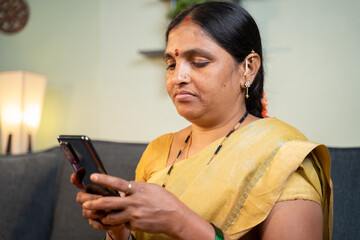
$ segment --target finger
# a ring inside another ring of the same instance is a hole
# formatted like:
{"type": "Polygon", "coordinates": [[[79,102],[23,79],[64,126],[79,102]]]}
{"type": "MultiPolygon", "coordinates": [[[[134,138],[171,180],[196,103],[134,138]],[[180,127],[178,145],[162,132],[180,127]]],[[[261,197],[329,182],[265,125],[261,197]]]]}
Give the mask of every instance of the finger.
{"type": "Polygon", "coordinates": [[[100,222],[100,220],[89,219],[89,224],[96,229],[101,230],[115,230],[120,231],[118,230],[124,228],[124,225],[105,225],[100,222]]]}
{"type": "Polygon", "coordinates": [[[101,195],[97,195],[84,192],[85,191],[82,191],[78,192],[76,199],[76,202],[80,203],[81,204],[82,204],[87,201],[97,199],[102,197],[101,195]]]}
{"type": "Polygon", "coordinates": [[[70,182],[78,188],[83,190],[85,189],[79,178],[80,177],[76,174],[78,173],[73,173],[70,178],[70,182]]]}
{"type": "Polygon", "coordinates": [[[107,226],[121,225],[124,224],[128,223],[130,219],[130,216],[128,212],[126,211],[119,211],[115,212],[112,212],[100,218],[101,223],[107,226]]]}
{"type": "Polygon", "coordinates": [[[129,198],[115,197],[102,197],[96,199],[87,201],[83,203],[83,208],[90,210],[122,210],[126,208],[130,203],[128,199],[129,198]]]}
{"type": "Polygon", "coordinates": [[[109,212],[98,210],[96,211],[83,209],[82,212],[83,217],[87,219],[95,219],[93,220],[105,217],[109,212]]]}
{"type": "Polygon", "coordinates": [[[87,184],[86,187],[86,192],[88,193],[100,195],[105,196],[119,196],[119,192],[116,191],[105,187],[100,185],[94,184],[87,184]]]}
{"type": "Polygon", "coordinates": [[[96,229],[101,230],[107,230],[106,227],[97,220],[91,219],[89,219],[89,224],[96,229]]]}
{"type": "Polygon", "coordinates": [[[91,177],[90,177],[92,181],[99,184],[112,189],[123,192],[127,192],[129,191],[129,187],[130,185],[131,187],[131,191],[135,190],[134,189],[134,183],[136,182],[131,182],[131,184],[129,185],[129,181],[116,177],[111,176],[103,174],[92,174],[91,177]]]}

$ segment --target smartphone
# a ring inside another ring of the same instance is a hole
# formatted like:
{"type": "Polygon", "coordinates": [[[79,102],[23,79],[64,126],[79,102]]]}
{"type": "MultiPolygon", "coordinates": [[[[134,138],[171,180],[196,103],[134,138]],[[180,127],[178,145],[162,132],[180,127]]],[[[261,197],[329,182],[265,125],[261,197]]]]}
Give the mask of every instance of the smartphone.
{"type": "Polygon", "coordinates": [[[108,196],[119,196],[118,192],[114,190],[106,188],[95,183],[90,180],[90,175],[93,173],[98,173],[107,174],[103,164],[100,159],[89,137],[81,135],[61,135],[57,137],[60,147],[64,153],[67,160],[71,165],[75,172],[82,178],[82,182],[88,193],[98,194],[108,196]]]}

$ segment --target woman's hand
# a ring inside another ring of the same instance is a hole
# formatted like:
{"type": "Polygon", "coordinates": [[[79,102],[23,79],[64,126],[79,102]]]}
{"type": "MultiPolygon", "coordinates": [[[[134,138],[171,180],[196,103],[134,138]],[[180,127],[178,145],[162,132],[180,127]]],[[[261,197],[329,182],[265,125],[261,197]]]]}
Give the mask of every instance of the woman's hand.
{"type": "Polygon", "coordinates": [[[97,211],[106,212],[107,214],[100,218],[98,222],[91,225],[99,229],[99,222],[108,229],[125,224],[130,230],[137,230],[154,233],[163,233],[175,239],[200,239],[199,234],[203,237],[208,235],[211,240],[214,236],[214,232],[210,224],[208,223],[186,206],[171,193],[159,186],[154,184],[138,182],[129,182],[123,179],[101,174],[93,174],[90,179],[96,183],[121,192],[126,192],[126,197],[103,197],[90,199],[84,202],[83,207],[87,212],[88,216],[97,216],[97,211]]]}
{"type": "MultiPolygon", "coordinates": [[[[110,234],[114,240],[117,239],[127,239],[130,232],[124,228],[124,223],[116,226],[107,226],[101,223],[100,218],[105,216],[112,211],[94,210],[88,210],[83,208],[82,214],[84,218],[88,219],[90,225],[99,230],[107,230],[108,234],[110,234]]],[[[70,179],[71,183],[75,185],[78,188],[82,190],[77,195],[76,200],[79,204],[83,205],[87,201],[98,199],[103,197],[102,195],[92,194],[85,192],[85,188],[82,183],[83,173],[80,168],[77,172],[72,174],[70,179]]],[[[120,193],[123,197],[125,195],[120,193]]]]}
{"type": "Polygon", "coordinates": [[[138,182],[129,182],[123,179],[101,174],[93,174],[90,179],[96,183],[118,191],[127,193],[126,197],[112,197],[94,198],[84,202],[83,208],[91,212],[91,216],[96,216],[95,211],[113,211],[100,218],[101,223],[108,226],[117,226],[126,223],[128,227],[134,230],[139,230],[149,232],[158,233],[160,232],[169,234],[176,229],[178,224],[171,224],[170,219],[176,219],[184,206],[174,195],[157,185],[138,182]]]}
{"type": "MultiPolygon", "coordinates": [[[[77,202],[82,205],[85,202],[91,200],[97,199],[103,197],[100,195],[92,194],[85,192],[85,187],[83,186],[82,181],[83,175],[81,170],[80,170],[75,173],[72,174],[70,178],[71,183],[75,185],[75,186],[83,191],[78,192],[76,199],[77,202]]],[[[105,216],[107,212],[103,211],[94,211],[83,209],[83,216],[88,219],[89,219],[89,221],[95,220],[105,216]]]]}
{"type": "MultiPolygon", "coordinates": [[[[89,224],[96,229],[101,230],[106,230],[111,235],[114,240],[117,239],[127,239],[127,238],[130,233],[130,231],[125,229],[125,225],[123,224],[108,225],[104,224],[101,220],[103,218],[107,215],[113,211],[109,210],[97,210],[87,209],[83,208],[82,215],[83,213],[83,217],[89,220],[89,224]]],[[[77,194],[77,196],[76,201],[81,204],[84,205],[84,203],[93,200],[103,198],[107,198],[100,195],[90,194],[83,191],[82,191],[77,194]]]]}
{"type": "Polygon", "coordinates": [[[85,175],[85,171],[87,171],[83,168],[80,168],[77,172],[72,174],[70,178],[70,182],[78,188],[82,190],[85,190],[85,188],[83,184],[82,183],[82,179],[83,179],[85,175]]]}

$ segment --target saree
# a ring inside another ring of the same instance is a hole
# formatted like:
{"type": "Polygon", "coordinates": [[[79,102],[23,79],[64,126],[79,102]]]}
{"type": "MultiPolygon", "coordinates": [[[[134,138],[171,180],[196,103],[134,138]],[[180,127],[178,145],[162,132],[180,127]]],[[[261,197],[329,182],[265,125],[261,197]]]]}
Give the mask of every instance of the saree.
{"type": "MultiPolygon", "coordinates": [[[[312,195],[311,191],[303,193],[302,189],[296,189],[298,184],[291,184],[292,191],[288,191],[288,195],[282,195],[283,191],[287,189],[288,181],[297,169],[307,167],[303,163],[305,159],[311,158],[312,165],[316,172],[315,176],[305,176],[310,183],[320,181],[320,196],[319,200],[323,210],[323,239],[331,239],[332,223],[332,185],[330,177],[330,157],[326,147],[317,143],[310,142],[295,128],[275,118],[268,118],[255,121],[235,131],[227,140],[214,160],[208,164],[211,157],[222,139],[215,141],[196,154],[175,164],[167,183],[166,189],[176,195],[181,201],[207,221],[213,223],[232,239],[239,239],[260,223],[265,220],[276,202],[285,200],[304,199],[317,201],[317,197],[312,195]]],[[[166,134],[151,142],[142,157],[136,170],[136,181],[142,181],[162,185],[170,166],[166,167],[167,160],[174,134],[166,134]]],[[[172,239],[162,234],[152,234],[141,232],[136,232],[136,239],[172,239]]]]}

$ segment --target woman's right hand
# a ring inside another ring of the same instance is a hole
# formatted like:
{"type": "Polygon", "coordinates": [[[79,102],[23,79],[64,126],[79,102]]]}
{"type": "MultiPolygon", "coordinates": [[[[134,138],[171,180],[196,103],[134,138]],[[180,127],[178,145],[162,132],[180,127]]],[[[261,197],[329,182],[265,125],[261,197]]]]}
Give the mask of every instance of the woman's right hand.
{"type": "MultiPolygon", "coordinates": [[[[114,240],[119,239],[127,239],[131,231],[126,229],[124,224],[112,225],[106,225],[102,223],[100,219],[112,212],[113,211],[95,210],[88,210],[84,208],[83,207],[82,213],[84,218],[88,219],[89,220],[89,224],[96,229],[100,230],[104,230],[108,232],[108,234],[110,234],[114,240]]],[[[101,195],[91,194],[84,191],[80,191],[77,195],[76,200],[78,203],[82,205],[87,201],[89,201],[105,197],[101,195]]]]}
{"type": "MultiPolygon", "coordinates": [[[[105,230],[111,235],[113,239],[118,239],[113,236],[120,236],[119,240],[120,239],[126,239],[129,234],[129,230],[124,229],[124,224],[119,225],[115,226],[107,226],[101,223],[99,219],[104,217],[111,212],[95,210],[97,211],[92,210],[88,210],[83,208],[82,213],[84,218],[88,219],[90,225],[96,229],[101,230],[105,230]]],[[[101,195],[87,193],[85,188],[82,183],[83,173],[80,171],[72,174],[70,178],[70,182],[82,191],[78,192],[76,200],[79,204],[83,205],[83,203],[90,200],[93,200],[104,197],[101,195]]]]}
{"type": "MultiPolygon", "coordinates": [[[[77,172],[72,174],[70,178],[70,182],[82,191],[78,192],[76,199],[76,200],[79,204],[83,205],[84,202],[91,200],[97,199],[103,197],[100,195],[88,193],[87,193],[85,188],[83,184],[82,185],[82,180],[84,176],[84,175],[80,168],[77,172]]],[[[83,209],[83,216],[89,220],[93,219],[95,220],[105,216],[107,214],[103,211],[92,211],[83,209]]]]}

